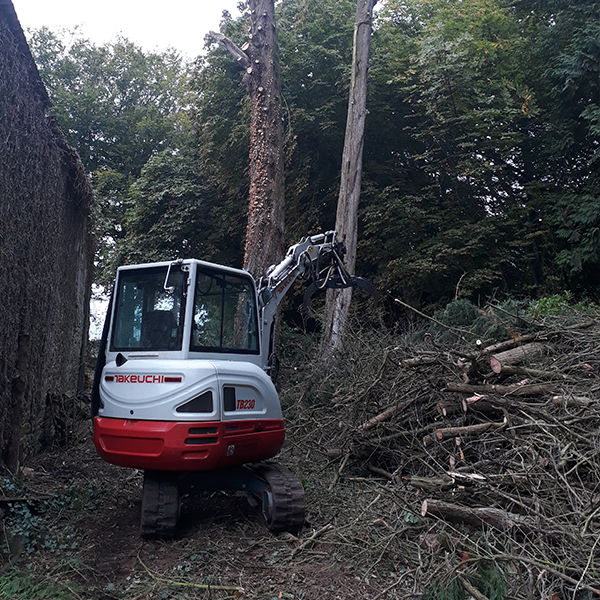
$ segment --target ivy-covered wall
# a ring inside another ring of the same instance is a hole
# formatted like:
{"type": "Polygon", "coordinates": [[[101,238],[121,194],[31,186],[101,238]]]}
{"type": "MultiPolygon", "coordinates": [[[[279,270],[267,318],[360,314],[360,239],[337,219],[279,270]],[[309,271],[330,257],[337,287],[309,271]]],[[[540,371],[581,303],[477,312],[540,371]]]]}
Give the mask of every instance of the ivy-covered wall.
{"type": "Polygon", "coordinates": [[[47,116],[50,103],[10,0],[0,0],[0,458],[11,470],[15,470],[23,456],[31,455],[50,442],[64,440],[69,434],[79,391],[83,386],[83,362],[89,317],[89,301],[94,249],[89,224],[92,195],[91,186],[77,153],[66,144],[64,137],[53,119],[47,116]]]}

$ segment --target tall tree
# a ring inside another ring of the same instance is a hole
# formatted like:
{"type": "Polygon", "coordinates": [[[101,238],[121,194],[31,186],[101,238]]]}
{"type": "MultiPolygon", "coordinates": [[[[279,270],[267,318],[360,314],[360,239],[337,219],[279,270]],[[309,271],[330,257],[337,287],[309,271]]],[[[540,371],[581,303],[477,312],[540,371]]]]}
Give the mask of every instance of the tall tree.
{"type": "Polygon", "coordinates": [[[112,282],[114,265],[119,259],[119,243],[126,235],[125,210],[129,186],[140,176],[143,167],[151,157],[180,142],[182,112],[185,102],[185,68],[177,52],[149,53],[124,38],[98,46],[74,31],[57,34],[44,27],[33,32],[30,46],[53,105],[51,110],[65,133],[68,142],[78,150],[85,167],[92,175],[98,209],[96,225],[99,242],[96,260],[98,265],[97,280],[108,285],[112,282]]]}
{"type": "Polygon", "coordinates": [[[256,277],[263,275],[267,268],[282,259],[284,247],[284,206],[285,199],[283,145],[283,126],[281,114],[281,85],[279,71],[279,53],[277,41],[273,0],[250,0],[251,28],[248,43],[241,48],[222,34],[212,33],[213,38],[223,43],[245,72],[244,80],[249,92],[251,109],[250,140],[250,177],[248,222],[246,232],[244,267],[256,277]]]}
{"type": "MultiPolygon", "coordinates": [[[[377,0],[358,0],[355,21],[353,58],[344,149],[342,159],[340,190],[338,200],[335,228],[339,237],[346,247],[345,264],[350,273],[354,272],[356,261],[358,230],[358,208],[361,188],[365,122],[367,111],[366,106],[370,43],[372,27],[373,8],[377,0]]],[[[325,348],[336,348],[340,343],[349,311],[353,288],[347,288],[338,292],[328,292],[324,341],[325,348]]]]}

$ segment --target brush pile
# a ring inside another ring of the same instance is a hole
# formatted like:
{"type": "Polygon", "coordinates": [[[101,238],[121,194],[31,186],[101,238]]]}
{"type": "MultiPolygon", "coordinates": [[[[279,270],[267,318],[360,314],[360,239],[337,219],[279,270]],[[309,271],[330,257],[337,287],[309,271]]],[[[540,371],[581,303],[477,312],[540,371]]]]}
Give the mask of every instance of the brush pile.
{"type": "Polygon", "coordinates": [[[329,552],[364,560],[372,577],[380,577],[381,597],[474,598],[536,598],[550,600],[600,598],[600,323],[593,314],[574,311],[555,316],[518,312],[516,306],[489,306],[483,311],[464,301],[455,301],[429,322],[429,328],[399,335],[361,332],[328,364],[315,364],[308,348],[302,357],[301,338],[288,337],[297,342],[292,371],[283,374],[285,389],[281,391],[290,425],[287,461],[305,478],[310,515],[321,544],[330,544],[329,552]]]}

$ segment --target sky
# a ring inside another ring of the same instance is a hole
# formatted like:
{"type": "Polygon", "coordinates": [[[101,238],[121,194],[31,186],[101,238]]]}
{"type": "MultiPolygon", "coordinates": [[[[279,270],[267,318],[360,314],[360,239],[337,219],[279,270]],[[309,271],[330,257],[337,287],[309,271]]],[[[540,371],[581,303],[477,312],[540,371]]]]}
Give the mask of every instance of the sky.
{"type": "Polygon", "coordinates": [[[170,47],[176,49],[189,58],[193,58],[203,51],[204,37],[209,30],[218,31],[223,10],[227,10],[235,17],[239,15],[237,8],[238,0],[170,0],[166,3],[143,0],[12,0],[16,13],[27,38],[27,28],[35,29],[46,26],[52,30],[81,26],[84,36],[98,44],[111,41],[120,35],[139,45],[146,51],[156,50],[163,51],[170,47]]]}

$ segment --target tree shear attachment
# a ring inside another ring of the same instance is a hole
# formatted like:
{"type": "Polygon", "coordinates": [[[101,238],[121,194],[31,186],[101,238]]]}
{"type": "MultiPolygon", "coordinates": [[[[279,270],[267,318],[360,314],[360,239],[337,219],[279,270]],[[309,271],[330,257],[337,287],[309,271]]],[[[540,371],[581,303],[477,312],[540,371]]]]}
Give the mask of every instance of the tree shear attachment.
{"type": "Polygon", "coordinates": [[[335,265],[331,265],[325,269],[325,276],[314,280],[308,287],[305,292],[303,302],[305,314],[311,318],[317,317],[311,308],[311,302],[312,298],[316,292],[325,289],[334,289],[338,290],[347,288],[356,287],[365,289],[373,297],[374,311],[377,307],[378,301],[376,288],[369,280],[361,277],[353,276],[348,274],[338,254],[335,252],[333,253],[335,265]]]}

